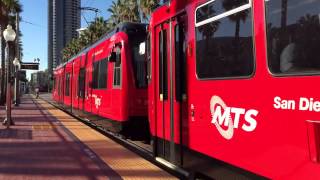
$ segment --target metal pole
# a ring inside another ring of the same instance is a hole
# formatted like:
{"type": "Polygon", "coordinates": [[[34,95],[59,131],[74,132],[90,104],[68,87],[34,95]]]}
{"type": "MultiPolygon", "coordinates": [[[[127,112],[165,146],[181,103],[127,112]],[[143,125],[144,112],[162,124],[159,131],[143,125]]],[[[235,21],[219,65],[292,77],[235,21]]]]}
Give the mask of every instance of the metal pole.
{"type": "Polygon", "coordinates": [[[17,85],[16,88],[17,86],[16,99],[16,106],[19,106],[20,102],[20,76],[19,78],[20,74],[19,72],[20,70],[18,65],[17,68],[17,73],[16,77],[17,81],[17,85]]]}
{"type": "MultiPolygon", "coordinates": [[[[19,29],[20,29],[19,25],[20,21],[20,17],[18,12],[16,12],[16,56],[20,62],[21,58],[21,53],[19,44],[20,38],[20,34],[19,29]]],[[[16,66],[16,72],[15,89],[15,106],[19,106],[20,102],[20,89],[19,72],[19,66],[16,66]]]]}
{"type": "Polygon", "coordinates": [[[10,128],[11,122],[11,89],[11,84],[10,80],[11,76],[11,70],[10,53],[10,44],[8,41],[6,44],[6,52],[7,71],[6,82],[7,86],[6,97],[6,120],[5,118],[4,123],[6,123],[6,127],[9,128],[10,128]]]}
{"type": "MultiPolygon", "coordinates": [[[[3,65],[1,64],[2,69],[1,70],[1,90],[0,105],[5,105],[6,99],[6,88],[5,83],[6,85],[6,80],[5,76],[6,78],[5,64],[5,60],[2,62],[0,62],[4,64],[3,65]]],[[[3,48],[5,51],[6,41],[2,41],[0,42],[1,44],[1,49],[3,48]]],[[[2,53],[0,57],[2,60],[2,58],[5,59],[5,53],[2,53]]]]}
{"type": "Polygon", "coordinates": [[[18,80],[19,71],[18,73],[19,69],[18,66],[14,66],[15,68],[15,77],[14,92],[14,100],[15,106],[19,106],[19,96],[18,98],[19,94],[18,94],[19,92],[19,78],[18,80]]]}
{"type": "Polygon", "coordinates": [[[14,91],[14,97],[13,101],[16,106],[17,95],[16,91],[17,93],[17,79],[16,78],[17,68],[14,64],[14,71],[15,75],[14,78],[15,76],[14,81],[14,89],[13,87],[14,91]]]}
{"type": "MultiPolygon", "coordinates": [[[[48,93],[50,93],[51,79],[49,75],[48,76],[48,93]]],[[[48,72],[48,74],[49,74],[49,73],[48,72]]]]}

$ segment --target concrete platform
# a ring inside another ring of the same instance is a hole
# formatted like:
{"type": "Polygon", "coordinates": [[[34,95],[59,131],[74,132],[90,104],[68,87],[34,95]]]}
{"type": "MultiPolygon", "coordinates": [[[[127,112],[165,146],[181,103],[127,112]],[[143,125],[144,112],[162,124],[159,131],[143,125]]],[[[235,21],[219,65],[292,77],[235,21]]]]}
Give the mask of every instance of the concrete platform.
{"type": "MultiPolygon", "coordinates": [[[[12,114],[15,125],[8,129],[4,126],[0,126],[0,179],[10,180],[11,179],[77,179],[154,179],[176,179],[176,178],[144,159],[96,131],[85,125],[67,114],[44,101],[39,99],[35,99],[30,95],[25,95],[21,100],[21,105],[13,108],[12,114]]],[[[2,120],[5,115],[5,108],[0,106],[0,116],[2,120]]]]}

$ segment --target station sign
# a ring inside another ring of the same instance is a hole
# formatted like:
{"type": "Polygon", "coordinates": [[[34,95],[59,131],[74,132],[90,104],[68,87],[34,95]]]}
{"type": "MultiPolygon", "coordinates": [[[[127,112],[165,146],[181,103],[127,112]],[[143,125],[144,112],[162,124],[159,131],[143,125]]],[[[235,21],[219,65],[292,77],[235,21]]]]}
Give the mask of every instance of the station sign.
{"type": "Polygon", "coordinates": [[[39,63],[26,63],[22,62],[20,68],[22,70],[39,70],[39,63]]]}

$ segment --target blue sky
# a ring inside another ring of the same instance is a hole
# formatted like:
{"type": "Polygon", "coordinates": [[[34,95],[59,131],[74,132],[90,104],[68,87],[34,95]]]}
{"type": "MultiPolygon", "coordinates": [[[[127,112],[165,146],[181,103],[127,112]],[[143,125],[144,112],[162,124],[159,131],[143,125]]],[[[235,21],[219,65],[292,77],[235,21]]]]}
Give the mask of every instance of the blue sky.
{"type": "MultiPolygon", "coordinates": [[[[34,58],[40,58],[40,70],[43,70],[47,68],[47,48],[48,44],[47,37],[47,6],[48,8],[47,1],[49,0],[20,0],[23,7],[22,18],[22,22],[20,23],[20,27],[23,34],[22,40],[23,44],[23,51],[24,55],[22,61],[25,62],[32,62],[34,58]]],[[[91,7],[98,8],[100,11],[97,16],[102,16],[106,19],[109,15],[107,12],[108,7],[112,4],[112,0],[81,0],[81,7],[91,7]]],[[[84,17],[90,22],[95,18],[95,13],[90,11],[82,11],[81,16],[81,27],[86,27],[87,23],[85,22],[84,17]]],[[[27,71],[27,76],[30,77],[30,73],[33,71],[27,71]]]]}

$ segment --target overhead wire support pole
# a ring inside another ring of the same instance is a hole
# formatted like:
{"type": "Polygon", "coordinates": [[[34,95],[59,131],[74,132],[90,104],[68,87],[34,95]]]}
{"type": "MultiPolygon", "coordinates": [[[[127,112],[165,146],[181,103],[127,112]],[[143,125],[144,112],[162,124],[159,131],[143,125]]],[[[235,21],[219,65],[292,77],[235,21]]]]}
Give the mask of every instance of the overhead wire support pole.
{"type": "Polygon", "coordinates": [[[10,128],[11,127],[9,126],[14,124],[11,118],[11,104],[12,106],[11,97],[11,75],[12,59],[13,54],[12,53],[14,49],[12,49],[13,41],[15,40],[16,36],[16,32],[13,30],[11,25],[8,25],[6,29],[4,30],[3,35],[4,38],[6,42],[6,65],[7,75],[6,80],[7,85],[6,100],[6,119],[2,122],[8,127],[6,128],[10,128]]]}
{"type": "MultiPolygon", "coordinates": [[[[95,12],[95,18],[97,18],[97,14],[102,12],[99,10],[99,9],[91,7],[80,7],[79,9],[82,11],[90,11],[95,12]]],[[[87,24],[88,26],[89,24],[86,18],[83,16],[83,17],[85,20],[87,24]]]]}
{"type": "Polygon", "coordinates": [[[15,70],[15,75],[14,92],[14,102],[15,106],[19,106],[20,102],[20,88],[19,71],[19,65],[21,60],[21,56],[19,43],[20,39],[20,27],[19,29],[20,18],[19,13],[16,12],[15,16],[16,20],[15,22],[16,24],[16,46],[15,57],[16,57],[14,62],[16,63],[14,64],[15,70]]]}

